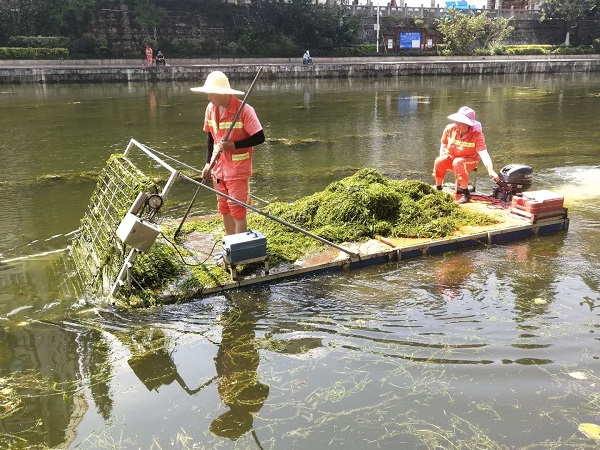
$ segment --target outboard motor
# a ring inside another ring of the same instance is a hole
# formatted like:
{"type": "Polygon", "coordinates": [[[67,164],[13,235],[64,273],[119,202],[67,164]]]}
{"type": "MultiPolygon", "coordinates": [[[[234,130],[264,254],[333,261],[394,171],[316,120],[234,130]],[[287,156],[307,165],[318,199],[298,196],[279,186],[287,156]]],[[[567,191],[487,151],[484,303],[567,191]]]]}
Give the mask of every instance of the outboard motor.
{"type": "Polygon", "coordinates": [[[533,170],[530,166],[515,164],[511,164],[502,168],[498,173],[499,180],[493,190],[491,196],[504,202],[509,202],[514,195],[518,195],[530,189],[533,181],[533,170]]]}

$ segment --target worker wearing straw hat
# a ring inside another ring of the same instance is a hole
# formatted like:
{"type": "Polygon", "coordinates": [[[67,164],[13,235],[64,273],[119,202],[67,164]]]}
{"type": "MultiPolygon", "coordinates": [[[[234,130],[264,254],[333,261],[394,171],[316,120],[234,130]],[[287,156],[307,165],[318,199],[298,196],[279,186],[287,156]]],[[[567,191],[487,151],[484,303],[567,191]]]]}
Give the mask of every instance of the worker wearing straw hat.
{"type": "Polygon", "coordinates": [[[475,111],[467,106],[463,106],[455,113],[447,117],[455,123],[447,125],[442,135],[440,149],[440,156],[435,159],[433,173],[437,190],[441,190],[443,181],[447,170],[454,171],[456,179],[462,193],[459,203],[466,203],[470,201],[471,195],[468,187],[469,177],[468,172],[477,168],[480,157],[490,176],[493,180],[498,178],[487,150],[481,124],[475,118],[475,111]]]}
{"type": "MultiPolygon", "coordinates": [[[[206,93],[209,101],[205,114],[203,130],[207,132],[207,143],[206,164],[203,169],[203,179],[212,174],[213,186],[216,190],[245,203],[250,204],[249,180],[252,174],[252,163],[253,147],[265,141],[264,132],[254,109],[248,104],[243,105],[235,124],[231,125],[243,102],[234,95],[244,95],[244,92],[232,89],[226,75],[220,71],[213,71],[207,77],[204,86],[192,88],[191,91],[206,93]],[[210,175],[209,173],[213,152],[218,152],[210,175]],[[223,139],[230,133],[228,139],[223,139]]],[[[218,209],[223,218],[226,234],[232,234],[247,232],[246,208],[219,195],[217,195],[218,209]]]]}

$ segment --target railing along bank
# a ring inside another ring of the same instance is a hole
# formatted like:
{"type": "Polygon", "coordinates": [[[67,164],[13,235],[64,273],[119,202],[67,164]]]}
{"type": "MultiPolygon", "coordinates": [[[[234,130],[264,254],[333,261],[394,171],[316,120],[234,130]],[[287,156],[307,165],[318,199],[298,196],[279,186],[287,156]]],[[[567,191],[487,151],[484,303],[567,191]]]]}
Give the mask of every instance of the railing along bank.
{"type": "MultiPolygon", "coordinates": [[[[333,79],[439,75],[481,75],[523,73],[587,73],[600,71],[600,55],[587,55],[586,57],[572,56],[568,58],[532,57],[525,59],[506,57],[499,59],[492,57],[468,58],[448,60],[432,58],[404,59],[394,61],[389,59],[376,61],[323,63],[319,62],[309,65],[303,65],[300,58],[296,63],[259,63],[264,69],[264,78],[272,79],[327,78],[333,79]]],[[[132,66],[99,65],[75,66],[56,66],[4,67],[0,63],[0,84],[11,84],[30,83],[49,84],[54,83],[149,82],[153,83],[178,81],[185,82],[192,81],[201,83],[212,70],[220,70],[225,71],[231,80],[241,80],[252,79],[256,71],[256,64],[233,64],[229,61],[214,62],[210,64],[169,65],[165,67],[145,67],[138,63],[132,66]]]]}
{"type": "MultiPolygon", "coordinates": [[[[447,13],[448,8],[438,6],[428,6],[422,5],[418,7],[400,6],[393,6],[389,5],[348,5],[346,8],[355,14],[376,16],[379,9],[379,16],[413,17],[432,18],[443,18],[447,13]]],[[[494,18],[495,17],[511,18],[522,20],[539,20],[541,16],[540,10],[526,9],[489,9],[483,8],[479,9],[473,8],[463,11],[467,14],[478,15],[487,12],[488,17],[494,18]]]]}

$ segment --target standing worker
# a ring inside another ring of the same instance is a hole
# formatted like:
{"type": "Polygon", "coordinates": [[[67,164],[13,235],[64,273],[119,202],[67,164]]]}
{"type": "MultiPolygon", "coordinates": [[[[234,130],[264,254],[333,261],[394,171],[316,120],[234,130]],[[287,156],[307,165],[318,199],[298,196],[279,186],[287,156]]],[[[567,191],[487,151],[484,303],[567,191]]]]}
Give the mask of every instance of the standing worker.
{"type": "Polygon", "coordinates": [[[153,64],[153,51],[152,47],[148,44],[146,44],[145,52],[146,56],[146,61],[148,66],[152,66],[153,64]]]}
{"type": "Polygon", "coordinates": [[[497,180],[498,176],[493,169],[493,165],[487,149],[481,123],[475,120],[475,111],[467,106],[463,106],[455,113],[447,117],[455,123],[447,125],[442,135],[440,149],[440,155],[434,162],[433,174],[437,191],[441,190],[443,181],[447,170],[454,171],[457,182],[460,187],[462,196],[457,203],[466,203],[470,201],[471,195],[468,187],[469,177],[468,172],[477,169],[480,157],[491,179],[497,180]]]}
{"type": "MultiPolygon", "coordinates": [[[[206,109],[203,128],[207,133],[207,141],[206,163],[202,172],[203,180],[212,175],[214,189],[244,203],[250,204],[249,180],[252,174],[252,161],[253,147],[265,142],[265,136],[261,125],[253,107],[247,104],[244,105],[233,128],[231,123],[243,102],[234,95],[244,95],[244,92],[232,89],[226,75],[220,71],[213,71],[207,76],[204,86],[190,89],[193,91],[207,93],[209,103],[206,109]],[[212,170],[212,174],[208,174],[214,153],[216,157],[212,170]],[[223,139],[231,128],[231,132],[227,141],[223,139]]],[[[220,195],[217,195],[218,209],[222,217],[227,235],[247,232],[246,208],[220,195]]]]}

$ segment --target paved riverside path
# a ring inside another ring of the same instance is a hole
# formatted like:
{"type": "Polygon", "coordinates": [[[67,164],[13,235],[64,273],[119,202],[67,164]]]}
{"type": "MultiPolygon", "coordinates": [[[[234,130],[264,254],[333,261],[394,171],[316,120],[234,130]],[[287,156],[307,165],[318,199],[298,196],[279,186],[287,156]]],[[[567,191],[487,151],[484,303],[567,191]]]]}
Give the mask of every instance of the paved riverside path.
{"type": "MultiPolygon", "coordinates": [[[[426,56],[420,57],[382,54],[382,56],[354,57],[313,57],[314,66],[325,64],[353,64],[376,63],[411,63],[422,62],[426,63],[435,62],[439,63],[489,61],[531,61],[600,59],[600,54],[590,55],[518,55],[508,56],[504,55],[496,56],[426,56]]],[[[148,67],[145,62],[145,58],[141,59],[92,59],[70,60],[0,60],[0,68],[19,67],[24,68],[65,67],[120,67],[133,68],[148,67]]],[[[255,66],[264,65],[302,65],[302,56],[295,58],[197,58],[177,59],[166,58],[167,65],[184,67],[195,66],[228,66],[251,65],[255,66]]]]}
{"type": "Polygon", "coordinates": [[[417,57],[385,56],[380,57],[314,58],[314,64],[304,65],[301,58],[255,58],[167,59],[167,66],[147,66],[141,59],[89,60],[0,60],[0,84],[41,83],[158,82],[183,81],[203,81],[211,70],[222,70],[233,80],[254,79],[258,65],[264,68],[263,78],[273,79],[322,78],[364,78],[435,75],[481,75],[523,73],[567,73],[600,71],[600,55],[537,55],[531,56],[417,57]]]}

